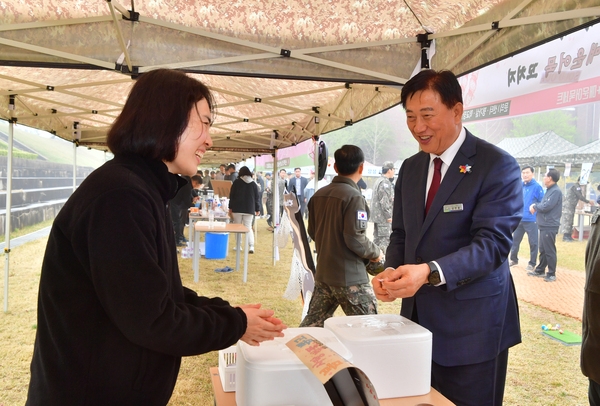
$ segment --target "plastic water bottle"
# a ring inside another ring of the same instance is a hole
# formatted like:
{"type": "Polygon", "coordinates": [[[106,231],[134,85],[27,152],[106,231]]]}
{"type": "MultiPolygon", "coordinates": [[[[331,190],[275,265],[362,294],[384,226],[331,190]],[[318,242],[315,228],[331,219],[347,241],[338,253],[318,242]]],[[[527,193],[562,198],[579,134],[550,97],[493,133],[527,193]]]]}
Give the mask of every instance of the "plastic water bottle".
{"type": "Polygon", "coordinates": [[[214,211],[211,204],[208,210],[208,216],[209,228],[213,228],[214,226],[214,211]]]}
{"type": "Polygon", "coordinates": [[[201,206],[201,213],[203,216],[207,216],[208,212],[208,199],[207,199],[203,197],[202,199],[201,206]]]}

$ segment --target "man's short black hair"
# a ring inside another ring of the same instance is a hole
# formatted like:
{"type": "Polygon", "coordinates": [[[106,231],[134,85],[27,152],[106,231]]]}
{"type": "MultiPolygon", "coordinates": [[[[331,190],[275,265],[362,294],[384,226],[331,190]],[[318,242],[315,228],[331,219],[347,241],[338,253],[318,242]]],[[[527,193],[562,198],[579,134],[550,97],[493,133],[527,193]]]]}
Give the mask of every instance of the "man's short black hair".
{"type": "Polygon", "coordinates": [[[560,175],[559,171],[553,168],[551,169],[549,169],[547,173],[547,176],[551,177],[552,179],[555,183],[559,181],[560,177],[560,175]]]}
{"type": "Polygon", "coordinates": [[[358,146],[352,145],[347,144],[336,150],[334,154],[335,164],[339,175],[347,176],[356,173],[360,166],[364,161],[364,153],[358,146]]]}
{"type": "Polygon", "coordinates": [[[524,165],[521,170],[522,171],[527,170],[525,169],[529,169],[532,173],[535,173],[535,171],[533,167],[529,165],[524,165]]]}
{"type": "Polygon", "coordinates": [[[192,181],[197,183],[199,184],[203,184],[203,179],[202,177],[198,175],[195,175],[191,177],[191,179],[192,181]]]}
{"type": "Polygon", "coordinates": [[[396,169],[394,167],[394,163],[390,161],[387,161],[383,163],[382,168],[382,175],[388,174],[387,173],[388,171],[396,169]]]}
{"type": "Polygon", "coordinates": [[[463,103],[462,94],[462,89],[456,77],[451,71],[447,70],[436,71],[431,69],[427,69],[420,72],[412,78],[402,87],[401,94],[401,104],[406,109],[407,100],[413,96],[416,92],[427,90],[432,90],[439,95],[443,104],[450,109],[454,107],[457,103],[463,103]]]}
{"type": "Polygon", "coordinates": [[[227,170],[232,169],[235,171],[236,168],[234,164],[229,164],[226,168],[227,170]]]}

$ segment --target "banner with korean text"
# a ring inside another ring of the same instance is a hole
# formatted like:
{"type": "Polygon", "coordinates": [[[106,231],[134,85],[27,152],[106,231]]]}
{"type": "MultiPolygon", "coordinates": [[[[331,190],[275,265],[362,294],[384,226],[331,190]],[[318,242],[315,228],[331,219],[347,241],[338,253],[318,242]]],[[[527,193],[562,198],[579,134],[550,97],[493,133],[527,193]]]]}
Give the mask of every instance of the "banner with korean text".
{"type": "Polygon", "coordinates": [[[500,118],[504,116],[516,116],[548,110],[570,107],[576,105],[600,101],[600,24],[596,24],[513,56],[458,78],[463,89],[464,112],[462,122],[469,122],[500,118]]]}

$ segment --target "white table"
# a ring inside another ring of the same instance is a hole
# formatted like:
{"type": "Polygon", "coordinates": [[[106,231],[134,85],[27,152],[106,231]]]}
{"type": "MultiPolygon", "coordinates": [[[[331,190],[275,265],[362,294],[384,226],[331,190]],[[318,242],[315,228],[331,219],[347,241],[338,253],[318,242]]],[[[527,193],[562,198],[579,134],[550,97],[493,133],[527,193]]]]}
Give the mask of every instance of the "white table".
{"type": "Polygon", "coordinates": [[[594,213],[582,210],[576,210],[575,214],[576,213],[578,217],[578,239],[579,241],[583,241],[583,239],[585,231],[585,218],[586,216],[590,218],[592,217],[594,213]]]}
{"type": "MultiPolygon", "coordinates": [[[[188,216],[189,222],[189,227],[188,234],[189,232],[188,240],[191,241],[193,240],[192,230],[193,226],[196,221],[206,221],[208,220],[208,216],[202,216],[200,212],[190,212],[188,216]]],[[[215,221],[226,222],[228,223],[230,219],[228,215],[224,215],[226,216],[215,216],[215,221]]]]}
{"type": "Polygon", "coordinates": [[[196,284],[199,280],[199,261],[200,257],[199,250],[199,241],[201,232],[216,232],[227,232],[236,234],[236,265],[235,270],[239,270],[240,260],[240,250],[241,234],[246,234],[244,252],[244,261],[243,282],[247,282],[248,247],[248,233],[251,232],[248,228],[241,224],[237,224],[227,223],[223,225],[214,226],[211,228],[206,222],[198,221],[194,224],[193,251],[193,259],[194,281],[196,284]]]}

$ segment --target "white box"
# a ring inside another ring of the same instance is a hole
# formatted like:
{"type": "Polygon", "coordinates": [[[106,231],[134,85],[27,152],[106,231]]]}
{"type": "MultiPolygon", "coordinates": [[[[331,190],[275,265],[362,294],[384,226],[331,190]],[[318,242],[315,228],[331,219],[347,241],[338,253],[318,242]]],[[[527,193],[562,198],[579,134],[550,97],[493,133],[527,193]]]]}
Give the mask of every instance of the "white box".
{"type": "Polygon", "coordinates": [[[373,383],[379,399],[423,395],[429,393],[431,384],[432,335],[430,331],[419,325],[399,315],[380,314],[375,315],[333,317],[326,320],[324,324],[325,328],[332,331],[351,352],[353,356],[353,364],[364,372],[373,383]]]}
{"type": "Polygon", "coordinates": [[[315,327],[289,328],[283,331],[285,336],[271,341],[262,342],[259,346],[251,346],[241,341],[237,344],[236,395],[236,405],[241,406],[282,406],[286,405],[303,406],[326,406],[332,404],[323,385],[318,379],[285,344],[299,334],[309,334],[336,352],[348,361],[352,362],[352,355],[348,350],[332,332],[323,328],[315,327]]]}

